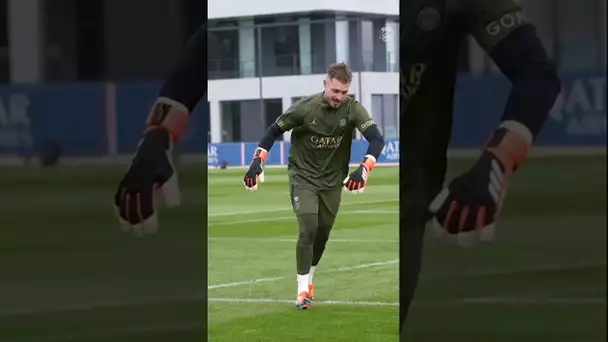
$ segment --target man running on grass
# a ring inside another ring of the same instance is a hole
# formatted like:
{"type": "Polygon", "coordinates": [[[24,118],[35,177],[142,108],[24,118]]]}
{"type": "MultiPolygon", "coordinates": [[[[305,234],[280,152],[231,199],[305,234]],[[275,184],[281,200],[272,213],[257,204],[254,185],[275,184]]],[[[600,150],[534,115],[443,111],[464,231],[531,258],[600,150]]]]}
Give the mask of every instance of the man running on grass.
{"type": "Polygon", "coordinates": [[[299,224],[299,231],[296,249],[297,279],[297,293],[296,308],[305,310],[310,308],[314,298],[313,276],[323,253],[340,206],[342,189],[355,193],[362,192],[366,184],[367,178],[384,146],[383,136],[365,108],[358,102],[347,95],[352,79],[352,73],[345,63],[330,65],[324,82],[323,92],[304,98],[295,103],[268,128],[258,145],[249,168],[244,177],[244,183],[247,190],[256,191],[259,183],[264,181],[263,164],[275,140],[285,132],[292,130],[288,166],[291,202],[299,224]],[[348,174],[354,128],[358,129],[370,144],[365,156],[356,170],[348,174]]]}

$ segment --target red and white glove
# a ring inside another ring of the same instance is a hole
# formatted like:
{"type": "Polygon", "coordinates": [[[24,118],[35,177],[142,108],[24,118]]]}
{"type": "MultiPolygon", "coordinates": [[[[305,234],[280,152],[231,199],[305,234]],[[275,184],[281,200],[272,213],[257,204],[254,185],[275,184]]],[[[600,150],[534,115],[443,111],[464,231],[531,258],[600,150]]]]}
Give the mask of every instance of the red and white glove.
{"type": "Polygon", "coordinates": [[[371,171],[376,164],[376,160],[374,156],[367,154],[363,159],[360,164],[358,168],[347,176],[343,182],[345,192],[346,191],[356,194],[364,192],[364,189],[367,182],[368,176],[371,171]]]}
{"type": "Polygon", "coordinates": [[[251,163],[244,177],[244,184],[247,191],[257,191],[259,183],[264,183],[264,175],[263,164],[268,156],[268,151],[262,148],[258,147],[255,152],[251,163]]]}
{"type": "Polygon", "coordinates": [[[470,170],[455,179],[439,193],[429,206],[432,217],[429,223],[433,232],[438,236],[446,235],[462,246],[469,246],[481,241],[491,241],[494,237],[496,223],[502,210],[505,197],[512,174],[525,160],[532,145],[533,137],[529,129],[522,124],[514,121],[504,121],[493,134],[486,145],[480,158],[470,170]]]}

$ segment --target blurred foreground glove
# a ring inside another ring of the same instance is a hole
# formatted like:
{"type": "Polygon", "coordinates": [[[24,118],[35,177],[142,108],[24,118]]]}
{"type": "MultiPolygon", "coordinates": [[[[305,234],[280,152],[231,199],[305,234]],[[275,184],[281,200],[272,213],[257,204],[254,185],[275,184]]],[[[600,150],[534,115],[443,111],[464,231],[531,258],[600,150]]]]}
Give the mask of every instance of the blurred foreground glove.
{"type": "Polygon", "coordinates": [[[256,191],[258,187],[258,183],[264,183],[264,175],[263,164],[267,157],[268,153],[265,149],[258,147],[255,152],[253,159],[244,177],[244,184],[247,191],[256,191]]]}
{"type": "Polygon", "coordinates": [[[364,192],[364,188],[366,184],[369,173],[373,168],[375,166],[376,160],[372,155],[366,155],[357,169],[351,173],[343,180],[344,190],[356,194],[364,192]]]}
{"type": "Polygon", "coordinates": [[[446,233],[461,246],[469,246],[481,241],[493,241],[496,222],[501,212],[508,185],[513,172],[522,164],[529,152],[533,138],[529,130],[523,125],[514,121],[506,121],[495,131],[489,140],[480,158],[469,171],[456,178],[436,196],[429,207],[432,217],[429,223],[433,232],[439,237],[446,233]]]}
{"type": "Polygon", "coordinates": [[[168,207],[174,207],[180,205],[180,196],[178,186],[177,174],[172,164],[171,158],[172,144],[169,133],[164,127],[148,131],[144,136],[138,147],[137,151],[126,173],[119,184],[114,199],[115,207],[123,232],[132,234],[137,237],[154,234],[158,231],[156,208],[156,201],[159,190],[162,194],[168,207]]]}

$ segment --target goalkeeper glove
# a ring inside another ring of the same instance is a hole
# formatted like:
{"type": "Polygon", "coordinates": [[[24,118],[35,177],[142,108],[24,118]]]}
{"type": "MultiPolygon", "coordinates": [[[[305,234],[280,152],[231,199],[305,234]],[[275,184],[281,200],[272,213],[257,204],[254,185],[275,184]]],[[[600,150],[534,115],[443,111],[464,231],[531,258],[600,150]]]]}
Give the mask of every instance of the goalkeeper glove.
{"type": "Polygon", "coordinates": [[[263,164],[267,157],[268,153],[265,149],[258,147],[255,152],[253,159],[244,177],[244,184],[247,191],[256,191],[258,187],[258,181],[262,183],[264,182],[264,175],[263,164]]]}
{"type": "Polygon", "coordinates": [[[430,204],[429,209],[432,215],[431,222],[431,229],[439,236],[447,232],[451,238],[455,236],[458,244],[462,246],[469,246],[479,241],[491,241],[494,236],[495,224],[501,212],[505,196],[512,173],[521,165],[527,156],[533,139],[531,132],[522,124],[512,121],[506,121],[495,131],[489,140],[480,158],[470,170],[452,181],[447,188],[443,189],[430,204]]]}
{"type": "Polygon", "coordinates": [[[372,155],[366,155],[361,162],[358,168],[347,176],[343,182],[344,190],[355,194],[363,192],[366,184],[369,173],[373,168],[375,166],[376,160],[372,155]]]}
{"type": "Polygon", "coordinates": [[[137,151],[126,173],[120,182],[114,197],[115,210],[124,233],[131,233],[137,237],[154,234],[158,231],[157,216],[155,210],[155,198],[158,190],[164,195],[166,206],[173,207],[180,205],[180,196],[178,186],[177,174],[172,164],[171,158],[172,144],[169,133],[166,129],[160,128],[147,132],[139,144],[137,151]]]}

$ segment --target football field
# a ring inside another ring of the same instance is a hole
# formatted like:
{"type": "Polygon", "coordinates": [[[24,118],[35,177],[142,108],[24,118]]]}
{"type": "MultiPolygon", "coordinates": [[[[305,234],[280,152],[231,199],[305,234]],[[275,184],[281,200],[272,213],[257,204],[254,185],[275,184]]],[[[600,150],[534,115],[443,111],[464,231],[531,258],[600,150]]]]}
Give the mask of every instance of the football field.
{"type": "Polygon", "coordinates": [[[204,167],[185,167],[180,175],[182,183],[182,206],[178,209],[161,212],[159,235],[150,239],[138,240],[122,235],[113,211],[113,194],[126,166],[86,166],[42,170],[37,168],[9,167],[0,168],[1,200],[0,215],[0,341],[5,342],[73,342],[132,342],[201,341],[204,331],[206,271],[206,246],[204,241],[206,225],[205,171],[204,167]]]}
{"type": "Polygon", "coordinates": [[[265,181],[255,193],[246,192],[242,182],[244,170],[211,171],[209,175],[209,337],[211,341],[291,341],[299,339],[321,341],[396,341],[398,330],[398,168],[376,168],[365,194],[344,194],[341,208],[325,252],[315,275],[315,303],[310,311],[295,310],[296,284],[295,254],[298,225],[291,206],[286,170],[266,169],[265,181]]]}
{"type": "MultiPolygon", "coordinates": [[[[290,206],[286,170],[268,168],[265,182],[257,193],[246,192],[242,184],[243,170],[210,170],[207,181],[204,166],[180,165],[182,207],[162,212],[159,236],[141,241],[121,235],[112,210],[112,193],[125,167],[62,167],[50,170],[16,167],[0,168],[0,272],[0,341],[98,341],[200,341],[203,331],[204,305],[208,298],[208,333],[210,341],[284,341],[313,339],[317,341],[396,341],[398,329],[398,169],[376,167],[364,195],[344,194],[342,206],[324,256],[315,276],[316,302],[310,311],[295,310],[295,251],[297,224],[290,206]],[[208,182],[209,199],[204,198],[208,182]],[[208,229],[205,208],[208,204],[208,229]]],[[[426,246],[422,279],[408,322],[408,341],[454,342],[551,341],[593,342],[606,340],[606,162],[604,157],[531,159],[516,175],[509,192],[504,215],[493,244],[464,249],[428,238],[426,246]]],[[[471,165],[471,159],[452,161],[448,178],[471,165]]]]}

